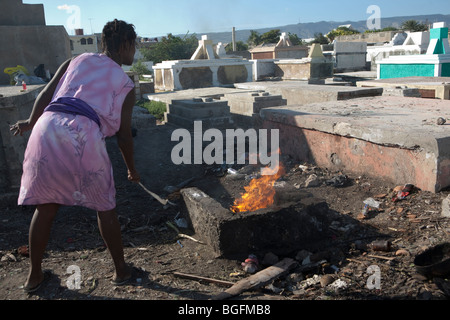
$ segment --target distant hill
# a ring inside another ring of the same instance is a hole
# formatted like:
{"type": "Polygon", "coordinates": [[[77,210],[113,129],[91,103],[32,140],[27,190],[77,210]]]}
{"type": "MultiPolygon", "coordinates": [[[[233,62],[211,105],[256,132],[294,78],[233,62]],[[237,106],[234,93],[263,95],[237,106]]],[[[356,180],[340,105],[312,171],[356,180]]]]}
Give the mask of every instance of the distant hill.
{"type": "MultiPolygon", "coordinates": [[[[340,22],[328,21],[323,21],[312,23],[303,23],[280,26],[276,26],[268,28],[241,30],[236,30],[236,41],[240,41],[247,42],[250,35],[250,31],[254,30],[261,34],[277,28],[282,32],[297,34],[300,38],[305,39],[313,38],[316,33],[321,33],[326,34],[341,25],[346,25],[351,24],[353,29],[363,32],[367,29],[367,20],[361,21],[344,21],[340,22]]],[[[403,22],[409,20],[415,20],[422,23],[431,24],[437,22],[446,22],[450,27],[450,15],[435,14],[435,15],[403,16],[387,18],[381,18],[381,28],[393,26],[394,27],[400,27],[403,22]]],[[[199,38],[204,34],[208,35],[211,40],[215,43],[221,42],[224,43],[230,43],[232,40],[231,26],[229,32],[201,33],[196,34],[199,38]]]]}

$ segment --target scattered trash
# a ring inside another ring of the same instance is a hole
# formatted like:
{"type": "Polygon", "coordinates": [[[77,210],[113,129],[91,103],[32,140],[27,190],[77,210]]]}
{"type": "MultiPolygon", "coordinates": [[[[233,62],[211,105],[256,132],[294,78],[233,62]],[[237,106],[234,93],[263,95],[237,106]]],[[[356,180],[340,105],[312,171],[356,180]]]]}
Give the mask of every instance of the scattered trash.
{"type": "Polygon", "coordinates": [[[389,252],[391,249],[391,245],[392,245],[390,241],[375,241],[371,243],[370,246],[374,251],[380,251],[389,252]]]}
{"type": "Polygon", "coordinates": [[[176,225],[181,228],[187,228],[188,226],[186,219],[182,218],[179,218],[174,220],[176,225]]]}
{"type": "Polygon", "coordinates": [[[364,204],[368,205],[370,207],[374,208],[379,209],[380,205],[380,202],[379,202],[372,198],[369,198],[364,201],[364,204]]]}
{"type": "Polygon", "coordinates": [[[365,219],[368,217],[369,209],[369,205],[367,204],[366,203],[361,213],[358,217],[360,220],[365,219]]]}
{"type": "Polygon", "coordinates": [[[8,262],[6,261],[13,262],[17,262],[17,258],[11,253],[6,253],[5,256],[4,254],[0,260],[2,262],[8,262]]]}
{"type": "Polygon", "coordinates": [[[241,264],[243,268],[246,273],[252,274],[256,273],[257,270],[258,272],[259,266],[259,262],[256,256],[252,254],[242,263],[241,264]]]}
{"type": "Polygon", "coordinates": [[[338,175],[340,176],[333,177],[333,178],[326,181],[326,185],[331,186],[338,187],[336,188],[343,187],[347,184],[348,180],[348,177],[345,175],[338,175]]]}
{"type": "Polygon", "coordinates": [[[334,288],[336,290],[342,289],[346,289],[348,286],[348,284],[344,281],[340,279],[337,279],[337,280],[330,284],[329,287],[334,288]]]}
{"type": "Polygon", "coordinates": [[[183,248],[183,245],[182,245],[180,240],[177,240],[177,243],[181,246],[179,247],[183,248]]]}
{"type": "Polygon", "coordinates": [[[299,165],[299,168],[303,171],[307,171],[308,169],[308,167],[304,165],[299,165]]]}
{"type": "Polygon", "coordinates": [[[321,185],[321,181],[320,180],[316,174],[313,174],[309,176],[305,182],[305,186],[306,188],[313,187],[317,187],[321,185]]]}
{"type": "Polygon", "coordinates": [[[18,248],[18,252],[21,256],[28,257],[29,257],[29,249],[28,245],[24,245],[18,248]]]}
{"type": "Polygon", "coordinates": [[[396,202],[399,201],[406,199],[406,198],[412,191],[414,187],[415,186],[411,184],[407,184],[403,187],[396,187],[394,190],[395,194],[396,193],[392,199],[392,201],[396,202]]]}
{"type": "Polygon", "coordinates": [[[232,168],[228,168],[227,172],[230,174],[234,175],[238,174],[238,171],[232,168]]]}
{"type": "Polygon", "coordinates": [[[275,187],[282,188],[286,186],[286,181],[277,181],[275,182],[274,182],[273,186],[275,187]]]}

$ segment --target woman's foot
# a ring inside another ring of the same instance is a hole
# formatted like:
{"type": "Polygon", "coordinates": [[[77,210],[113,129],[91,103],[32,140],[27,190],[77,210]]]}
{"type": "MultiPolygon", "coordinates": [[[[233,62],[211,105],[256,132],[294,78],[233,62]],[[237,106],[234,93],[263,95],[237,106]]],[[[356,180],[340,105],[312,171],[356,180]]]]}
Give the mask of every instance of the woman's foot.
{"type": "Polygon", "coordinates": [[[131,280],[131,279],[133,275],[133,268],[130,266],[126,265],[123,270],[124,271],[117,272],[112,282],[114,285],[119,286],[124,284],[131,280]]]}
{"type": "Polygon", "coordinates": [[[49,280],[51,275],[51,271],[43,271],[45,272],[41,272],[36,275],[34,275],[30,273],[26,282],[23,287],[23,290],[27,293],[31,293],[35,292],[41,288],[43,284],[49,280]]]}

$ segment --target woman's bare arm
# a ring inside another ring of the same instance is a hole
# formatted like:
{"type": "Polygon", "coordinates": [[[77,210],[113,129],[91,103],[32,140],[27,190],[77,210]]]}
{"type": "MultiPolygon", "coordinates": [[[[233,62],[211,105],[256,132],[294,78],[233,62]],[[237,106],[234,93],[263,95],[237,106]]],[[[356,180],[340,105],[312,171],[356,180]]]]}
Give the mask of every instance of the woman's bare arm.
{"type": "Polygon", "coordinates": [[[132,128],[131,126],[133,109],[135,105],[136,100],[135,96],[135,92],[133,89],[127,96],[124,102],[122,110],[121,121],[121,126],[117,135],[118,145],[123,157],[128,170],[128,179],[133,182],[140,182],[140,177],[135,167],[134,156],[134,146],[132,134],[132,128]]]}
{"type": "Polygon", "coordinates": [[[18,121],[15,125],[10,126],[10,132],[11,130],[16,137],[18,134],[23,135],[26,131],[31,131],[36,123],[43,113],[45,109],[50,103],[61,78],[62,78],[68,67],[70,65],[71,59],[69,59],[61,65],[57,72],[53,78],[41,92],[38,96],[36,100],[32,111],[29,118],[30,119],[18,121]]]}

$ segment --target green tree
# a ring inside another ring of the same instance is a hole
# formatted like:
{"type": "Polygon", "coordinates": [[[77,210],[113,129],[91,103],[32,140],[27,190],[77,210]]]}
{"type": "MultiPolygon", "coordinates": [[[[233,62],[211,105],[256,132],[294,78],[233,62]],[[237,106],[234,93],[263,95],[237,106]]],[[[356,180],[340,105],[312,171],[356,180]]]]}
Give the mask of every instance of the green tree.
{"type": "Polygon", "coordinates": [[[198,46],[198,40],[195,34],[189,35],[188,33],[182,38],[178,36],[175,36],[170,33],[167,37],[163,37],[160,42],[150,48],[140,50],[144,56],[145,60],[154,62],[154,64],[162,62],[162,61],[190,59],[193,54],[198,46]]]}
{"type": "Polygon", "coordinates": [[[289,32],[288,37],[289,35],[290,42],[291,40],[292,45],[296,46],[297,45],[304,45],[304,41],[300,38],[299,38],[297,34],[293,34],[289,32]]]}
{"type": "Polygon", "coordinates": [[[273,29],[261,35],[261,39],[262,43],[278,43],[280,40],[281,33],[279,29],[273,29]]]}
{"type": "Polygon", "coordinates": [[[252,30],[249,32],[251,33],[247,41],[248,45],[252,47],[254,47],[264,43],[278,43],[280,39],[281,33],[279,29],[273,29],[261,35],[256,31],[252,30]]]}
{"type": "MultiPolygon", "coordinates": [[[[248,45],[242,41],[237,41],[236,44],[236,51],[244,51],[248,50],[248,45]]],[[[226,52],[229,53],[233,52],[233,47],[231,43],[225,47],[226,52]]]]}
{"type": "Polygon", "coordinates": [[[258,45],[262,43],[261,39],[261,35],[256,31],[252,30],[250,31],[250,35],[247,41],[248,45],[253,47],[258,45]]]}
{"type": "Polygon", "coordinates": [[[394,31],[398,31],[398,28],[396,28],[392,26],[388,27],[386,27],[382,29],[375,29],[371,30],[367,30],[363,33],[372,33],[383,32],[394,31]]]}
{"type": "Polygon", "coordinates": [[[334,41],[335,38],[339,36],[357,34],[361,33],[360,32],[356,30],[346,27],[340,27],[334,30],[333,30],[326,35],[326,36],[330,41],[330,42],[334,41]]]}
{"type": "Polygon", "coordinates": [[[428,31],[428,26],[425,24],[423,24],[415,20],[407,20],[403,22],[401,28],[405,31],[417,32],[424,31],[428,31]]]}
{"type": "Polygon", "coordinates": [[[328,44],[330,40],[321,33],[315,33],[314,38],[314,40],[310,43],[327,44],[328,44]]]}
{"type": "Polygon", "coordinates": [[[130,70],[135,72],[137,73],[139,77],[142,77],[144,75],[150,75],[154,73],[146,67],[148,66],[146,66],[140,59],[137,63],[133,64],[133,65],[130,70]]]}

